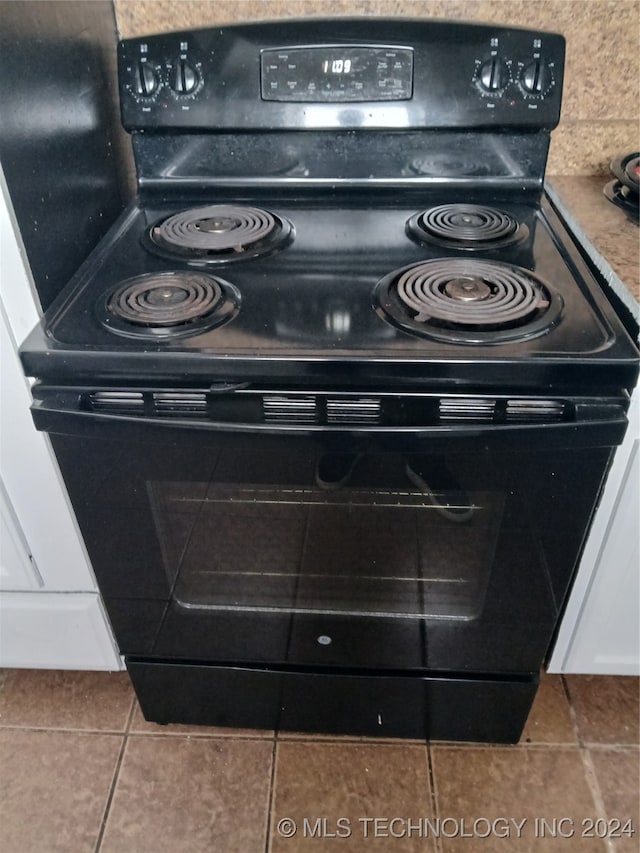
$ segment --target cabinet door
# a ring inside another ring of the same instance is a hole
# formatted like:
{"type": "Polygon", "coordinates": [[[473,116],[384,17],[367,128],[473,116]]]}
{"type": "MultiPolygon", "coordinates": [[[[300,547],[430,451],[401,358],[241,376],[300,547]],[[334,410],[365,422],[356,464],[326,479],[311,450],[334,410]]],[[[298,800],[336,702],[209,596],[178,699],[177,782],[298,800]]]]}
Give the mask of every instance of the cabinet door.
{"type": "MultiPolygon", "coordinates": [[[[95,584],[47,437],[36,431],[30,414],[31,395],[16,352],[16,345],[5,310],[4,293],[11,279],[16,286],[20,283],[5,275],[5,261],[3,245],[2,270],[2,295],[0,302],[0,468],[5,495],[11,509],[2,512],[3,534],[5,524],[19,532],[11,533],[6,552],[6,560],[14,546],[27,551],[35,560],[45,588],[49,591],[95,591],[95,584]]],[[[8,574],[18,583],[10,585],[3,566],[1,589],[21,590],[38,588],[39,584],[26,583],[23,570],[17,567],[15,554],[11,557],[14,567],[8,574]]],[[[5,558],[5,548],[3,544],[3,562],[5,558]]]]}
{"type": "Polygon", "coordinates": [[[640,395],[636,391],[630,407],[630,424],[624,443],[618,449],[586,545],[578,574],[549,667],[550,672],[632,675],[640,675],[640,542],[638,528],[640,513],[640,395]]]}
{"type": "Polygon", "coordinates": [[[42,580],[35,564],[25,537],[9,499],[3,482],[0,477],[0,590],[34,590],[42,587],[42,580]]]}

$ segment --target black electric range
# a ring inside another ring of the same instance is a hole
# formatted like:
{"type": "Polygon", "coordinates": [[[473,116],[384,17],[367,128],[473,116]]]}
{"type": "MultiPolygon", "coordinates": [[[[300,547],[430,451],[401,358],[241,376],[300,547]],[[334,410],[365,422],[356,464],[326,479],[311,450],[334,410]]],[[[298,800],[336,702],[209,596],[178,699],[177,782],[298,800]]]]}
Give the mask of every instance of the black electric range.
{"type": "Polygon", "coordinates": [[[50,434],[115,633],[148,720],[476,740],[518,740],[557,627],[612,454],[624,435],[629,397],[638,375],[638,351],[600,281],[542,190],[550,133],[559,120],[565,41],[558,35],[497,27],[371,18],[257,24],[139,38],[119,44],[122,119],[132,134],[138,194],[21,348],[25,371],[35,378],[33,414],[37,426],[50,434]]]}

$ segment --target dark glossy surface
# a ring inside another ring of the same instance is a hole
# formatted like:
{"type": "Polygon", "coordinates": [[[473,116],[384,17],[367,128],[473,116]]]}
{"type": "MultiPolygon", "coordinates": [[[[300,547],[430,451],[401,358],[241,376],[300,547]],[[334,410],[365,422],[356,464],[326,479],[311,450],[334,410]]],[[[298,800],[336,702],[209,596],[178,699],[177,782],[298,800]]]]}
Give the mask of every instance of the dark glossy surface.
{"type": "Polygon", "coordinates": [[[537,677],[526,677],[505,681],[489,678],[473,680],[452,677],[431,678],[403,676],[321,673],[187,665],[152,664],[136,660],[126,660],[145,718],[157,722],[278,729],[282,731],[338,733],[378,737],[402,737],[441,740],[481,741],[515,743],[519,739],[537,689],[537,677]]]}
{"type": "Polygon", "coordinates": [[[138,163],[142,196],[159,191],[166,198],[187,193],[211,202],[222,188],[234,187],[237,200],[259,194],[268,201],[275,184],[306,197],[310,188],[320,188],[326,198],[333,198],[340,188],[359,189],[365,200],[373,195],[372,190],[386,189],[386,203],[399,203],[412,188],[415,195],[440,189],[453,194],[463,192],[459,200],[466,201],[484,191],[494,193],[511,189],[520,200],[539,193],[549,144],[549,132],[526,133],[515,131],[477,133],[427,130],[319,131],[291,132],[284,128],[254,135],[249,146],[246,136],[238,133],[217,133],[213,139],[209,133],[197,132],[186,135],[169,132],[161,134],[133,133],[132,140],[138,163]]]}
{"type": "Polygon", "coordinates": [[[378,204],[340,197],[339,202],[282,198],[273,200],[268,208],[292,221],[296,235],[291,245],[265,258],[194,266],[221,275],[238,289],[241,309],[231,321],[210,331],[173,341],[138,341],[110,333],[97,319],[106,295],[134,269],[137,273],[187,269],[183,258],[173,263],[146,251],[140,239],[157,219],[190,206],[186,203],[130,209],[46,318],[47,334],[38,329],[24,344],[22,355],[29,376],[102,380],[183,377],[260,382],[276,375],[290,381],[318,381],[370,385],[401,377],[404,382],[434,378],[443,383],[489,385],[498,381],[533,386],[629,383],[636,370],[636,350],[579,257],[558,246],[549,226],[560,227],[550,210],[501,199],[496,205],[528,226],[528,238],[499,250],[459,251],[414,242],[405,232],[406,221],[421,207],[448,197],[434,192],[413,195],[409,204],[382,198],[378,204]],[[376,307],[375,285],[391,271],[412,262],[446,256],[497,260],[534,271],[562,300],[564,307],[558,321],[547,333],[528,341],[488,346],[444,344],[396,328],[376,307]]]}
{"type": "Polygon", "coordinates": [[[568,448],[554,452],[529,449],[528,436],[523,433],[519,449],[462,451],[453,439],[441,444],[396,436],[395,442],[327,434],[288,436],[128,428],[119,439],[108,440],[109,424],[96,422],[92,438],[52,434],[53,443],[122,652],[157,658],[380,669],[455,670],[462,672],[533,672],[540,667],[565,596],[610,453],[607,447],[568,448]],[[355,460],[347,480],[333,488],[317,484],[322,456],[339,448],[355,460]],[[459,521],[437,507],[462,502],[472,509],[459,521]],[[408,464],[438,497],[430,497],[407,476],[408,464]]]}
{"type": "Polygon", "coordinates": [[[45,310],[122,210],[117,169],[121,166],[114,126],[114,106],[117,96],[114,69],[105,65],[105,57],[116,48],[115,16],[111,2],[74,3],[64,2],[2,2],[0,37],[0,155],[3,171],[41,304],[45,310]]]}

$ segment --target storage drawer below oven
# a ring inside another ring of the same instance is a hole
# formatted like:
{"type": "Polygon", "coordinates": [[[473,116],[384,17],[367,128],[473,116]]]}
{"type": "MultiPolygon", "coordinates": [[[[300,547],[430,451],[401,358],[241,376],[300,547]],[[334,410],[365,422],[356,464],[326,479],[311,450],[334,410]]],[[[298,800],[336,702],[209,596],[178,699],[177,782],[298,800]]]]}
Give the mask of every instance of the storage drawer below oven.
{"type": "Polygon", "coordinates": [[[433,677],[414,675],[367,675],[189,664],[174,664],[128,659],[127,664],[145,719],[153,722],[269,729],[369,736],[513,743],[519,739],[536,692],[538,677],[527,673],[510,679],[433,677]]]}

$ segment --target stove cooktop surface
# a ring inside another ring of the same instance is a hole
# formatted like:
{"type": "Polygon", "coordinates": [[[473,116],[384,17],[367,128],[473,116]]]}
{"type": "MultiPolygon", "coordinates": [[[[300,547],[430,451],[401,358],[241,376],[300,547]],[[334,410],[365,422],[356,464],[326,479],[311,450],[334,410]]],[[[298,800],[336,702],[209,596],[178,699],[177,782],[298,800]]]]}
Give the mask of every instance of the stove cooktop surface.
{"type": "Polygon", "coordinates": [[[134,203],[81,269],[22,349],[26,368],[35,376],[101,375],[107,378],[199,375],[252,378],[313,372],[323,363],[336,378],[340,364],[360,364],[357,375],[377,374],[373,364],[497,364],[510,365],[512,370],[570,360],[581,362],[631,362],[637,357],[632,344],[598,286],[567,239],[546,200],[539,206],[504,200],[489,204],[448,203],[444,191],[421,207],[416,196],[399,205],[388,199],[273,199],[157,202],[134,203]]]}

